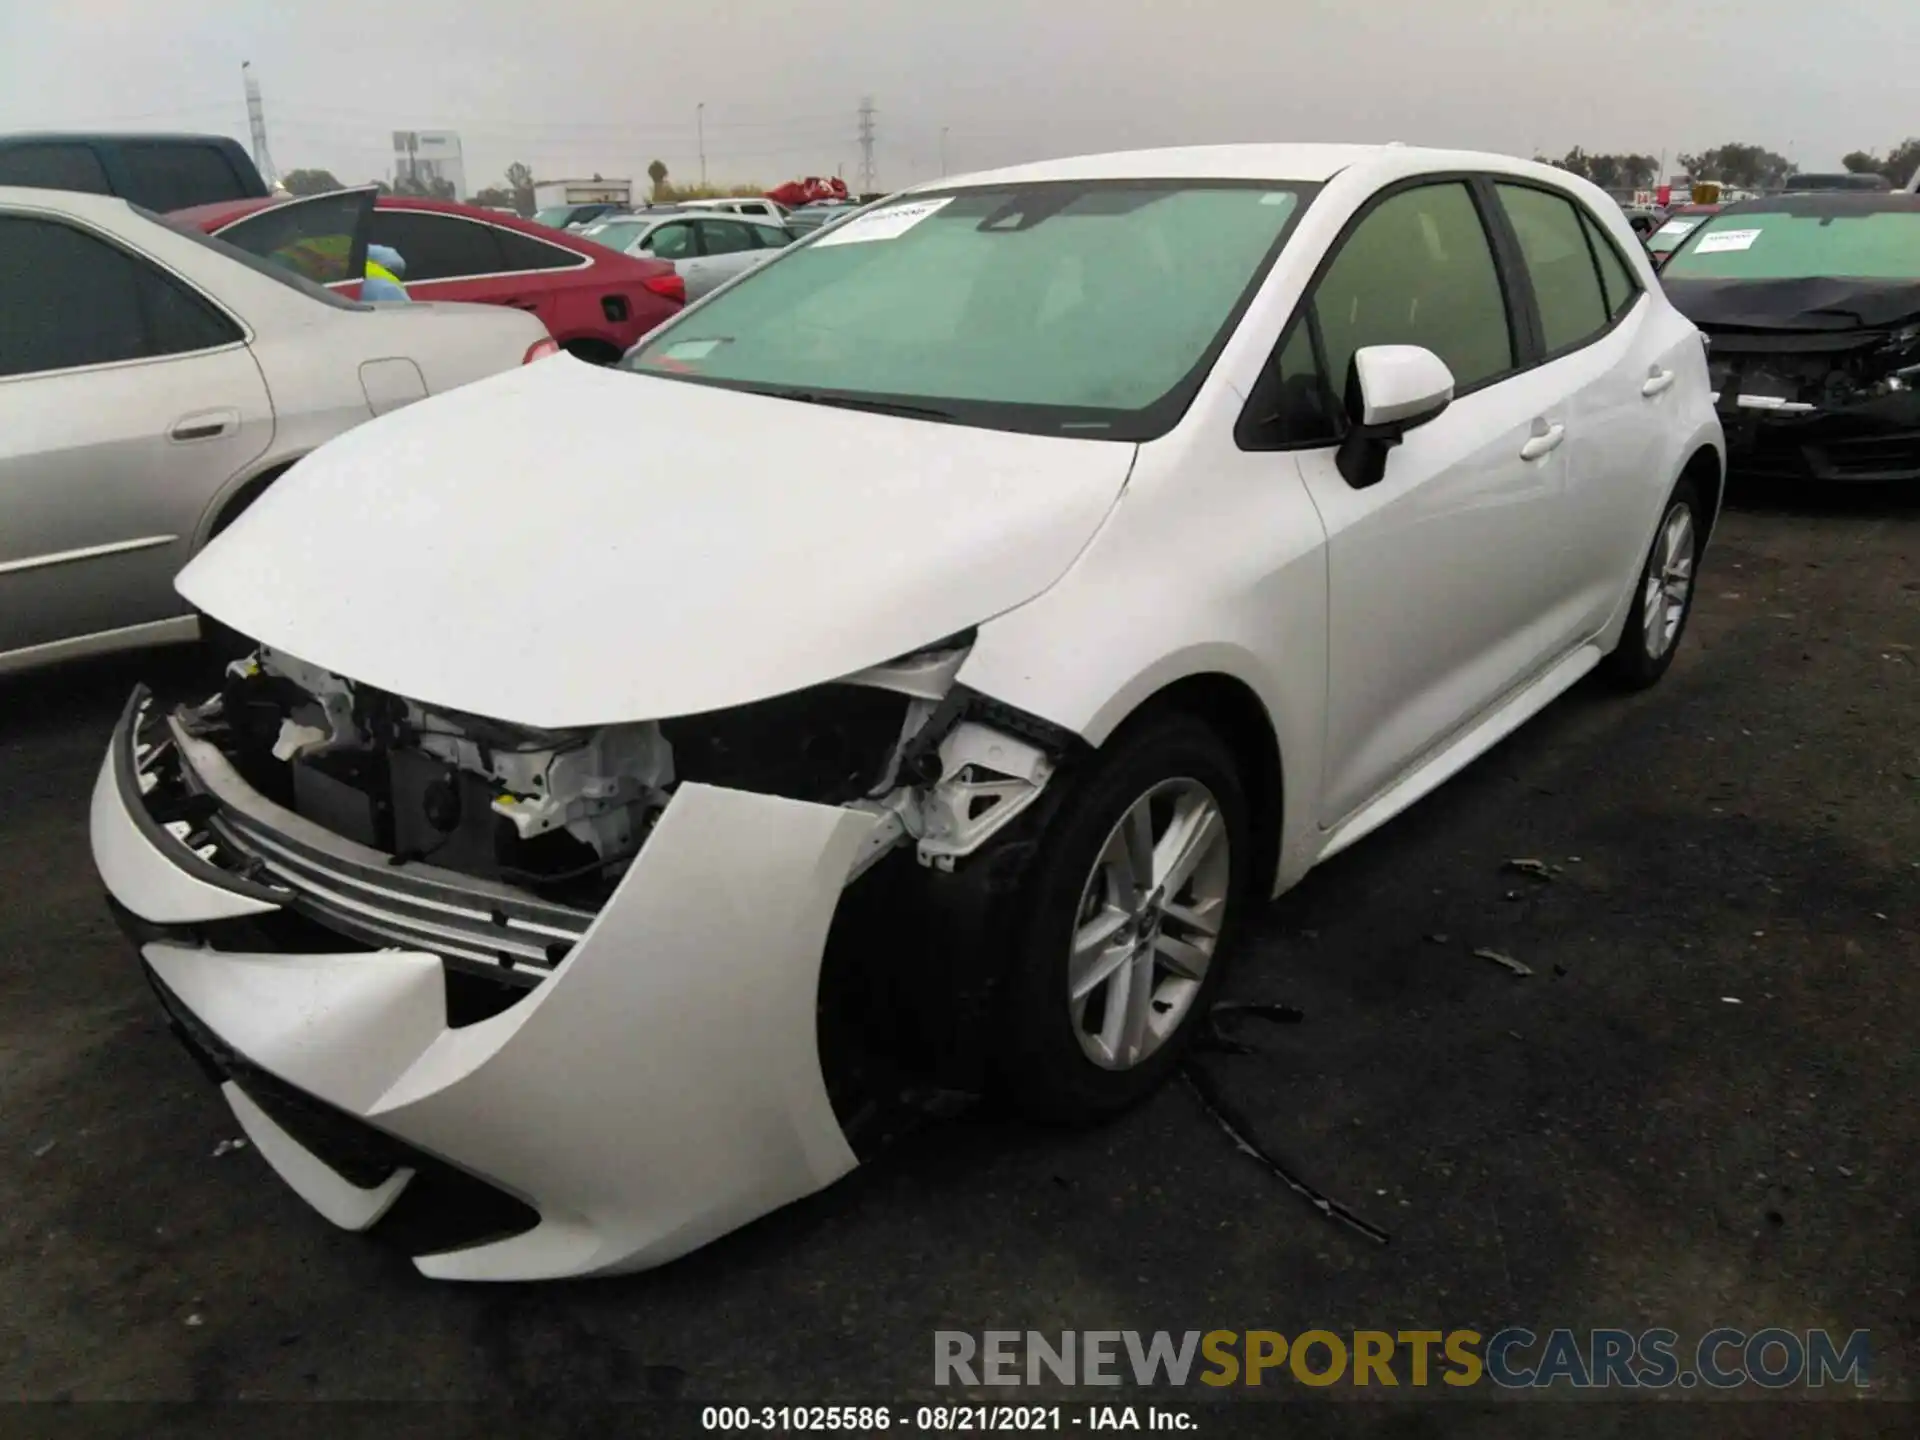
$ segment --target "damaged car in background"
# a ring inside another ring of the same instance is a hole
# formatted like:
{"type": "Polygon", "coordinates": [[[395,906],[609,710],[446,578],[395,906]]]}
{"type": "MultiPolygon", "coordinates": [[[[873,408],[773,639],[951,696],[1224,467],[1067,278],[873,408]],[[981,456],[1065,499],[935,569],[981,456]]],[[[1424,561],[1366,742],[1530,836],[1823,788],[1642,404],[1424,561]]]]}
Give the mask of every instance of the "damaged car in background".
{"type": "Polygon", "coordinates": [[[1815,192],[1743,202],[1728,208],[1691,234],[1661,271],[1671,300],[1707,337],[1713,386],[1736,469],[1757,476],[1839,482],[1905,481],[1920,478],[1920,196],[1895,192],[1815,192]]]}
{"type": "Polygon", "coordinates": [[[1199,1028],[1252,908],[1414,802],[1594,669],[1643,688],[1673,663],[1720,495],[1721,445],[1697,334],[1667,303],[1624,218],[1599,189],[1543,165],[1399,147],[1246,146],[1095,157],[939,182],[824,229],[686,311],[610,370],[561,356],[365,425],[301,464],[179,575],[180,594],[250,643],[212,696],[131,696],[95,783],[90,827],[97,866],[170,1023],[218,1084],[260,1156],[331,1221],[399,1239],[425,1274],[475,1280],[581,1276],[657,1265],[839,1178],[905,1127],[984,1092],[1068,1121],[1116,1113],[1164,1081],[1199,1028]],[[771,435],[795,465],[762,464],[771,435]]]}

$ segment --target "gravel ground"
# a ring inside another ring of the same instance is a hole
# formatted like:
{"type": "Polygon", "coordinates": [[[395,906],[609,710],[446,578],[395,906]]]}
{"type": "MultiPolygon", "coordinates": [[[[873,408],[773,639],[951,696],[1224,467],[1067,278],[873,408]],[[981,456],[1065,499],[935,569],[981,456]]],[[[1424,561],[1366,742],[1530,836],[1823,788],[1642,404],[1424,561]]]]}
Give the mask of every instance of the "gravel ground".
{"type": "MultiPolygon", "coordinates": [[[[1101,1130],[1059,1134],[976,1113],[927,1132],[843,1184],[651,1275],[554,1287],[448,1287],[421,1280],[401,1257],[324,1225],[247,1150],[214,1157],[236,1124],[167,1034],[101,901],[86,843],[86,798],[116,711],[133,679],[190,662],[137,656],[0,685],[0,753],[10,810],[0,834],[0,1258],[0,1397],[386,1399],[552,1402],[564,1397],[747,1403],[956,1399],[931,1385],[932,1330],[1022,1329],[1669,1327],[1693,1337],[1718,1324],[1872,1331],[1877,1395],[1918,1399],[1920,1222],[1914,1194],[1920,939],[1920,505],[1879,495],[1815,504],[1752,497],[1724,519],[1682,655],[1661,687],[1626,700],[1587,684],[1416,809],[1319,871],[1268,914],[1233,993],[1300,1007],[1298,1026],[1240,1025],[1255,1053],[1207,1057],[1207,1072],[1272,1151],[1392,1236],[1384,1248],[1320,1218],[1232,1144],[1181,1086],[1101,1130]],[[1524,979],[1471,952],[1495,948],[1532,968],[1524,979]],[[1516,856],[1546,862],[1546,881],[1502,870],[1516,856]]],[[[1314,1430],[1336,1408],[1384,1434],[1430,1434],[1411,1405],[1340,1406],[1343,1388],[1289,1419],[1314,1430]]],[[[1238,1428],[1245,1406],[1206,1406],[1206,1429],[1238,1428]]],[[[1533,1406],[1540,1433],[1564,1433],[1565,1406],[1533,1406]]],[[[1637,1435],[1644,1406],[1607,1408],[1637,1435]]]]}

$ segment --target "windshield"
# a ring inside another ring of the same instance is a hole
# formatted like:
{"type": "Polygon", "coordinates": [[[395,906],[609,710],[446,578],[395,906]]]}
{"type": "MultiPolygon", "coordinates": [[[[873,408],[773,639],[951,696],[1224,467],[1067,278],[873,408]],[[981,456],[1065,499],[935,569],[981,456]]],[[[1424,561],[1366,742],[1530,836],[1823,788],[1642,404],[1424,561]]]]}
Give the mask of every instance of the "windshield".
{"type": "Polygon", "coordinates": [[[551,228],[564,228],[567,222],[574,214],[578,207],[571,205],[561,205],[538,210],[530,217],[535,222],[551,228]]]}
{"type": "Polygon", "coordinates": [[[1676,248],[1685,237],[1711,217],[1707,215],[1683,215],[1670,218],[1648,237],[1647,247],[1656,254],[1664,254],[1676,248]]]}
{"type": "Polygon", "coordinates": [[[1920,210],[1820,214],[1752,211],[1715,216],[1665,267],[1662,275],[1675,278],[1756,280],[1830,278],[1920,280],[1920,210]]]}
{"type": "Polygon", "coordinates": [[[1137,441],[1165,431],[1183,412],[1312,187],[1288,183],[1128,181],[1052,182],[922,197],[875,207],[795,246],[644,341],[621,364],[629,370],[770,393],[920,412],[990,427],[1137,441]]]}
{"type": "Polygon", "coordinates": [[[600,245],[623,251],[645,230],[650,222],[634,220],[630,221],[597,222],[582,228],[580,234],[600,245]]]}

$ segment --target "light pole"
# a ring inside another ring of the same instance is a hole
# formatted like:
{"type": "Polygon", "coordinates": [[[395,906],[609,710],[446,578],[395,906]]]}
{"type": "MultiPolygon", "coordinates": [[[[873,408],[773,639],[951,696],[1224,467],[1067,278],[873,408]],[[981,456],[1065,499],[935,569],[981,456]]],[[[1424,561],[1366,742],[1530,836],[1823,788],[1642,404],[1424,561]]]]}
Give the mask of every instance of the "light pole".
{"type": "Polygon", "coordinates": [[[704,149],[704,102],[699,102],[696,107],[696,119],[698,140],[701,187],[705,187],[707,182],[706,159],[704,149]]]}
{"type": "Polygon", "coordinates": [[[947,144],[948,126],[942,126],[940,132],[940,172],[942,179],[948,174],[947,152],[947,144]]]}

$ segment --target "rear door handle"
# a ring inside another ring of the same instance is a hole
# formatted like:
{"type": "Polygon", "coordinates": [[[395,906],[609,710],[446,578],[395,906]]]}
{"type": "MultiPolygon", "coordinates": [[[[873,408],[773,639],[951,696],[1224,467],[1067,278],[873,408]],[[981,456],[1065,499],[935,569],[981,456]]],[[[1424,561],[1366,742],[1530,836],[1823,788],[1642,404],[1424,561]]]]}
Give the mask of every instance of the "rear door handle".
{"type": "Polygon", "coordinates": [[[1558,447],[1564,440],[1565,428],[1562,424],[1537,421],[1535,433],[1522,447],[1519,455],[1523,460],[1531,461],[1546,455],[1558,447]]]}
{"type": "Polygon", "coordinates": [[[1671,387],[1675,381],[1676,375],[1675,371],[1662,369],[1656,366],[1651,369],[1647,378],[1642,387],[1642,395],[1649,398],[1657,396],[1671,387]]]}
{"type": "Polygon", "coordinates": [[[195,412],[181,417],[174,422],[168,432],[169,438],[176,442],[193,442],[215,439],[230,433],[239,427],[240,417],[235,409],[195,412]]]}

